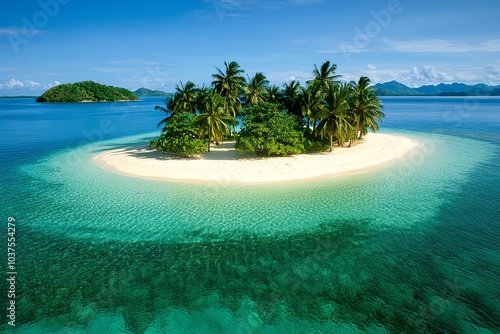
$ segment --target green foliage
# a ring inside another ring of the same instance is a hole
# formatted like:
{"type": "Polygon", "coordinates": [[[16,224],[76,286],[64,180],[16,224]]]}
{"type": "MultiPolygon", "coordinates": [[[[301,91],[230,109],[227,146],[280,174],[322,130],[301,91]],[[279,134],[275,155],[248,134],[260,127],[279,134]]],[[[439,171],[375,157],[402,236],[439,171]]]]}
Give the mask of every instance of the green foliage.
{"type": "Polygon", "coordinates": [[[265,100],[265,95],[267,86],[269,82],[263,73],[257,72],[253,78],[249,77],[247,82],[244,88],[245,102],[246,107],[253,104],[257,104],[265,100]]]}
{"type": "MultiPolygon", "coordinates": [[[[294,80],[289,83],[285,83],[283,89],[275,85],[270,85],[264,74],[259,72],[247,80],[243,76],[244,71],[237,62],[224,62],[224,70],[217,68],[217,73],[212,75],[211,87],[200,87],[189,81],[176,86],[176,92],[165,100],[165,107],[156,105],[155,109],[165,112],[166,116],[157,126],[169,124],[174,116],[181,114],[193,115],[192,134],[186,138],[204,137],[208,152],[212,142],[219,142],[230,137],[236,140],[236,150],[253,152],[261,156],[281,156],[309,152],[321,152],[327,149],[333,150],[334,145],[344,146],[362,138],[370,130],[377,132],[384,115],[382,111],[383,107],[367,77],[361,77],[358,82],[342,83],[337,80],[342,76],[336,74],[336,65],[326,61],[320,67],[314,66],[314,79],[307,81],[305,86],[294,80]],[[234,125],[237,125],[235,117],[239,114],[244,104],[242,131],[233,138],[234,125]]],[[[172,152],[183,152],[179,149],[154,141],[153,146],[172,152]]]]}
{"type": "Polygon", "coordinates": [[[316,136],[310,128],[305,128],[304,131],[305,140],[304,143],[305,150],[307,153],[311,153],[324,152],[329,148],[329,144],[328,140],[316,136]]]}
{"type": "Polygon", "coordinates": [[[366,77],[360,77],[358,82],[351,82],[352,92],[350,100],[350,105],[351,111],[355,114],[356,118],[355,133],[356,139],[362,138],[362,136],[366,135],[369,128],[374,132],[379,130],[378,122],[381,122],[385,115],[382,111],[383,107],[381,102],[376,95],[376,89],[370,85],[370,79],[366,77]]]}
{"type": "Polygon", "coordinates": [[[198,99],[198,89],[193,82],[189,81],[183,84],[181,80],[180,85],[176,85],[176,91],[173,97],[172,104],[172,108],[177,114],[178,112],[195,113],[198,107],[197,105],[198,99]]]}
{"type": "Polygon", "coordinates": [[[133,101],[138,100],[138,97],[132,92],[124,88],[103,85],[92,81],[84,81],[71,84],[62,84],[51,88],[37,98],[36,102],[75,102],[90,101],[94,102],[111,101],[133,101]]]}
{"type": "Polygon", "coordinates": [[[225,72],[218,68],[216,68],[218,72],[212,75],[213,80],[212,85],[215,91],[223,97],[225,101],[225,112],[232,116],[236,117],[239,113],[241,109],[241,105],[240,96],[246,84],[246,80],[243,76],[244,71],[236,61],[228,62],[224,61],[225,68],[225,72]]]}
{"type": "Polygon", "coordinates": [[[203,153],[207,151],[207,146],[205,141],[198,137],[198,127],[193,122],[193,114],[181,113],[175,115],[170,118],[163,129],[161,134],[158,139],[150,141],[150,146],[163,151],[184,156],[189,156],[203,153]]]}
{"type": "Polygon", "coordinates": [[[421,94],[415,90],[407,86],[396,81],[390,81],[383,84],[379,83],[374,86],[375,94],[379,96],[417,96],[421,94]]]}
{"type": "Polygon", "coordinates": [[[146,88],[142,87],[134,91],[134,93],[138,96],[142,97],[159,96],[168,96],[168,94],[162,91],[157,90],[153,90],[146,88]]]}
{"type": "Polygon", "coordinates": [[[337,64],[331,64],[331,61],[327,61],[322,64],[320,68],[318,69],[316,64],[314,64],[314,68],[313,73],[315,77],[314,79],[307,82],[309,84],[318,84],[320,89],[324,91],[328,90],[331,86],[338,82],[337,80],[342,76],[336,75],[335,72],[337,68],[337,64]]]}
{"type": "Polygon", "coordinates": [[[302,107],[300,102],[301,90],[304,88],[300,86],[300,82],[295,80],[291,80],[293,81],[284,84],[284,90],[281,99],[282,104],[289,113],[298,117],[303,117],[302,111],[302,107]]]}
{"type": "Polygon", "coordinates": [[[302,115],[306,117],[308,126],[312,123],[314,128],[318,115],[321,110],[322,104],[321,104],[325,94],[321,91],[319,83],[317,81],[313,81],[305,87],[300,87],[300,93],[298,97],[299,104],[302,115]]]}
{"type": "Polygon", "coordinates": [[[225,113],[224,108],[224,98],[219,94],[213,92],[204,97],[201,107],[201,114],[198,115],[192,120],[195,125],[199,126],[198,133],[200,136],[205,135],[207,136],[207,148],[210,152],[210,145],[212,141],[216,141],[218,143],[223,140],[224,136],[229,133],[229,128],[227,124],[234,125],[238,124],[235,118],[225,113]]]}
{"type": "Polygon", "coordinates": [[[268,86],[266,87],[265,96],[265,101],[269,102],[270,103],[277,104],[279,105],[282,99],[283,94],[280,88],[276,85],[271,85],[273,86],[268,86]]]}
{"type": "Polygon", "coordinates": [[[328,137],[330,141],[330,151],[333,151],[333,139],[335,138],[339,145],[343,145],[346,140],[354,139],[355,134],[353,124],[356,116],[352,113],[349,103],[349,98],[352,91],[351,86],[346,84],[334,84],[329,87],[324,100],[322,110],[319,116],[320,120],[316,129],[320,137],[324,138],[328,137]]]}
{"type": "Polygon", "coordinates": [[[251,106],[245,110],[243,117],[243,126],[235,146],[237,150],[248,152],[254,152],[258,155],[263,156],[286,156],[292,154],[304,153],[306,150],[304,144],[305,140],[303,132],[298,125],[297,119],[293,116],[279,110],[278,105],[264,102],[257,105],[251,106]]]}

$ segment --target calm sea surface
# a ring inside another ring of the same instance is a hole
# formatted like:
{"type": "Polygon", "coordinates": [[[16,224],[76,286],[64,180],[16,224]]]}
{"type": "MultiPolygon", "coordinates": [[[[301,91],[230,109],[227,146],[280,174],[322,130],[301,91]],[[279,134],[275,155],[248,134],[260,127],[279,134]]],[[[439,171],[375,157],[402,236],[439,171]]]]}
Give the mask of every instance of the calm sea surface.
{"type": "MultiPolygon", "coordinates": [[[[473,98],[396,97],[383,99],[386,116],[381,131],[412,137],[424,143],[423,149],[395,166],[369,173],[308,183],[269,185],[186,184],[152,181],[117,175],[93,166],[91,158],[106,149],[147,142],[160,132],[155,126],[164,116],[153,107],[163,103],[161,98],[145,98],[139,102],[76,104],[37,104],[31,99],[0,99],[0,212],[4,226],[0,256],[7,279],[7,218],[15,217],[15,298],[6,298],[11,284],[2,278],[0,305],[4,310],[0,331],[7,333],[396,333],[500,333],[500,98],[473,98]],[[15,301],[15,329],[8,324],[9,301],[15,301]]],[[[237,170],[220,171],[230,178],[237,170]]]]}

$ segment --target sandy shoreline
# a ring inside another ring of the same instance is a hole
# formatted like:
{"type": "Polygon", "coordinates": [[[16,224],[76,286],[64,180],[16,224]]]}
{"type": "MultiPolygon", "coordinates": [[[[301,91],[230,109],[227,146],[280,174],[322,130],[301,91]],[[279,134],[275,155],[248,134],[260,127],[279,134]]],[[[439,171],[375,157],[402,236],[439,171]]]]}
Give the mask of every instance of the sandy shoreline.
{"type": "Polygon", "coordinates": [[[359,144],[350,148],[337,148],[331,153],[305,154],[287,157],[261,158],[235,151],[233,147],[235,143],[225,143],[213,148],[211,152],[192,158],[182,158],[152,150],[146,146],[126,147],[105,152],[93,158],[93,163],[104,169],[117,173],[130,176],[166,181],[170,181],[230,183],[264,183],[294,181],[325,178],[335,176],[362,173],[382,168],[398,161],[421,144],[411,139],[401,136],[382,134],[368,134],[359,144]]]}

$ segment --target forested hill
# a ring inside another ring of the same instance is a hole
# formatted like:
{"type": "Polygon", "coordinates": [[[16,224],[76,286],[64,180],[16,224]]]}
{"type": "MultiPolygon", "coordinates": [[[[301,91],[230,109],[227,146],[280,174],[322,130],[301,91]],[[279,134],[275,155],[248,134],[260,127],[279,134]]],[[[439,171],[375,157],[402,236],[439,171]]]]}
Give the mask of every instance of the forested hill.
{"type": "Polygon", "coordinates": [[[484,84],[469,85],[461,83],[430,85],[423,86],[416,88],[411,88],[403,84],[396,81],[392,81],[384,83],[379,83],[375,85],[377,95],[382,96],[498,96],[500,88],[500,86],[492,86],[484,84]]]}
{"type": "Polygon", "coordinates": [[[142,87],[134,91],[135,94],[140,97],[160,96],[167,96],[168,94],[162,91],[157,90],[153,90],[146,88],[142,87]]]}
{"type": "Polygon", "coordinates": [[[108,86],[91,81],[84,81],[71,84],[62,84],[49,89],[36,99],[36,102],[100,102],[123,101],[135,101],[139,99],[133,92],[124,88],[108,86]]]}

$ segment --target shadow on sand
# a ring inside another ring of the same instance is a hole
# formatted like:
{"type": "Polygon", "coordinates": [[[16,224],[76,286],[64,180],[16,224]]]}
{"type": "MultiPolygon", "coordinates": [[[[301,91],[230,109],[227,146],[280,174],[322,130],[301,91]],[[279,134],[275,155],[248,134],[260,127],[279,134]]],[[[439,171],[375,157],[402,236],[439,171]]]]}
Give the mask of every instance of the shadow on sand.
{"type": "Polygon", "coordinates": [[[116,153],[125,154],[128,156],[143,159],[170,160],[177,160],[181,159],[188,160],[242,160],[246,159],[251,160],[258,160],[262,159],[253,154],[236,151],[234,147],[235,143],[233,142],[227,142],[217,145],[212,145],[211,151],[202,154],[189,157],[184,157],[180,155],[162,152],[149,147],[147,145],[137,146],[131,146],[123,147],[115,151],[116,153]]]}

